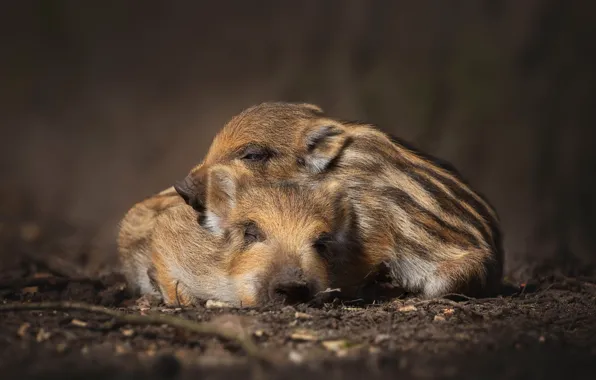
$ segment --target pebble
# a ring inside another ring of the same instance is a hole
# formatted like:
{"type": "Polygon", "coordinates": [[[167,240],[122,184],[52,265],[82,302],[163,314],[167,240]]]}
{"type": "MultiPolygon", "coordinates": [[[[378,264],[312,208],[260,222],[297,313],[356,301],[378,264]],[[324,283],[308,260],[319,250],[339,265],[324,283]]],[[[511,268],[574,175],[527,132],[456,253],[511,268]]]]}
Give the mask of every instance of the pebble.
{"type": "Polygon", "coordinates": [[[295,318],[298,319],[312,319],[312,316],[309,314],[300,312],[296,312],[295,314],[295,318]]]}
{"type": "Polygon", "coordinates": [[[376,336],[374,342],[376,344],[378,344],[388,340],[392,337],[391,336],[387,334],[380,334],[376,336]]]}
{"type": "Polygon", "coordinates": [[[289,360],[293,362],[294,363],[298,364],[303,362],[304,358],[301,354],[295,351],[290,351],[289,355],[288,356],[289,360]]]}
{"type": "Polygon", "coordinates": [[[305,341],[314,341],[318,340],[318,337],[312,333],[308,331],[302,331],[298,330],[300,331],[296,331],[290,335],[290,338],[294,340],[305,341]]]}
{"type": "Polygon", "coordinates": [[[207,300],[205,306],[207,308],[230,308],[231,306],[231,305],[225,302],[212,300],[207,300]]]}
{"type": "Polygon", "coordinates": [[[417,311],[417,308],[413,305],[406,305],[399,308],[398,309],[399,312],[405,313],[415,311],[417,311]]]}
{"type": "Polygon", "coordinates": [[[332,341],[326,341],[322,342],[322,344],[327,350],[335,352],[338,352],[346,349],[349,343],[345,340],[334,340],[332,341]]]}

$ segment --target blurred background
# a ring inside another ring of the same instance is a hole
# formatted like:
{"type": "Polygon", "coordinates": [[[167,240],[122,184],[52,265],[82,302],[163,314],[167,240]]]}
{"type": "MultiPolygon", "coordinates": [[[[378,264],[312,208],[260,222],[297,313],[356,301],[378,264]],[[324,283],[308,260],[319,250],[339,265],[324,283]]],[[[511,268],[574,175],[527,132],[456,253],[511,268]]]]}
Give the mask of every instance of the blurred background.
{"type": "MultiPolygon", "coordinates": [[[[316,102],[332,116],[369,121],[435,155],[451,161],[473,185],[489,198],[501,215],[505,231],[506,269],[510,275],[524,275],[544,266],[579,272],[592,271],[596,262],[596,153],[595,149],[596,91],[594,43],[596,36],[596,6],[590,1],[525,0],[413,1],[177,1],[91,1],[59,0],[6,2],[1,5],[0,116],[1,232],[8,235],[16,231],[20,239],[45,242],[41,254],[71,256],[93,269],[114,265],[117,222],[132,204],[171,185],[202,159],[216,131],[232,116],[250,105],[269,100],[316,102]]],[[[4,249],[4,257],[19,255],[19,251],[4,249]]]]}

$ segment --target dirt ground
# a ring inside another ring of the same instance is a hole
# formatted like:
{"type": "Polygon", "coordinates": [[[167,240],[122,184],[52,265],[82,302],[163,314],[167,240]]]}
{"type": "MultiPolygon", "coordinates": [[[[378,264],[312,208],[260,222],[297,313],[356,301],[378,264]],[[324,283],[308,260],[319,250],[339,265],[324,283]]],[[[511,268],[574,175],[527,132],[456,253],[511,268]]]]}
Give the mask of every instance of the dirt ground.
{"type": "Polygon", "coordinates": [[[18,247],[5,241],[3,245],[3,264],[0,273],[0,366],[1,379],[77,379],[188,378],[223,379],[235,378],[276,379],[395,379],[434,378],[529,379],[592,378],[596,368],[596,279],[587,277],[545,276],[524,284],[512,294],[491,299],[443,299],[427,301],[411,298],[387,300],[373,304],[364,304],[357,300],[350,302],[335,302],[316,307],[304,305],[253,309],[235,309],[208,302],[194,309],[168,308],[128,297],[123,279],[117,274],[103,275],[96,278],[64,274],[66,265],[45,265],[18,247]],[[202,334],[162,324],[150,325],[128,324],[116,317],[96,312],[62,309],[55,305],[43,310],[4,310],[14,306],[49,301],[78,302],[103,306],[127,316],[150,316],[155,313],[205,324],[255,342],[257,351],[249,353],[236,342],[209,334],[202,334]]]}

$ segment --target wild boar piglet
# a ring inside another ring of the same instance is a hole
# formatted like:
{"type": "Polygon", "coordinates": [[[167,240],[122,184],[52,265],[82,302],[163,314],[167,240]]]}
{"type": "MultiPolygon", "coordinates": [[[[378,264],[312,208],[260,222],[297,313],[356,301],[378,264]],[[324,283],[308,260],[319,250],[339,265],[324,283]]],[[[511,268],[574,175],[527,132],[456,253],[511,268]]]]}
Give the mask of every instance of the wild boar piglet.
{"type": "Polygon", "coordinates": [[[276,102],[260,104],[245,110],[230,120],[216,135],[205,157],[175,188],[188,204],[200,212],[205,210],[207,175],[213,165],[236,165],[244,168],[254,177],[273,183],[292,181],[313,186],[328,181],[339,183],[352,206],[367,268],[388,268],[394,283],[413,293],[426,297],[435,297],[451,293],[463,293],[470,296],[492,295],[499,290],[502,271],[503,248],[499,218],[495,210],[451,165],[428,155],[366,123],[348,122],[329,117],[317,105],[276,102]]]}
{"type": "Polygon", "coordinates": [[[293,183],[269,183],[254,178],[249,171],[241,167],[217,165],[210,168],[207,179],[205,209],[200,213],[185,204],[181,198],[154,217],[151,227],[152,232],[146,249],[138,250],[139,244],[127,244],[121,250],[124,267],[128,269],[129,283],[136,284],[142,294],[159,294],[167,304],[192,304],[198,300],[213,299],[224,301],[237,306],[252,306],[278,302],[293,303],[308,302],[328,288],[341,288],[344,294],[357,293],[367,272],[358,240],[351,206],[338,183],[324,182],[317,186],[303,186],[293,183]]]}

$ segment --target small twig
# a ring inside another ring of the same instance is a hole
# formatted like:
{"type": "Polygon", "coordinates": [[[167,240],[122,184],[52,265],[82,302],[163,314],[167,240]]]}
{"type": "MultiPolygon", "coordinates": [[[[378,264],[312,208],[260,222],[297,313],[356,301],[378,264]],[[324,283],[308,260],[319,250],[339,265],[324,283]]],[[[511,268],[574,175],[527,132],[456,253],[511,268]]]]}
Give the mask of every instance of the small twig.
{"type": "Polygon", "coordinates": [[[346,300],[342,301],[342,304],[350,304],[357,303],[365,301],[363,298],[358,298],[356,299],[350,300],[346,300]]]}
{"type": "Polygon", "coordinates": [[[467,296],[463,294],[457,293],[449,293],[442,296],[444,298],[449,296],[453,296],[460,297],[466,300],[467,301],[475,301],[478,299],[471,297],[467,296]]]}
{"type": "Polygon", "coordinates": [[[451,300],[445,299],[431,299],[427,300],[422,300],[412,305],[416,307],[435,304],[440,305],[442,304],[452,306],[452,307],[462,311],[466,314],[484,319],[488,318],[489,316],[482,313],[476,311],[468,307],[464,304],[459,303],[451,300]]]}
{"type": "Polygon", "coordinates": [[[243,336],[228,329],[208,323],[200,323],[170,315],[160,314],[143,315],[129,314],[99,306],[75,302],[42,302],[40,303],[15,303],[0,305],[0,312],[28,310],[73,310],[84,311],[103,314],[113,317],[119,322],[134,325],[167,325],[171,327],[204,335],[213,335],[236,343],[251,357],[261,361],[271,363],[270,359],[261,354],[260,350],[249,336],[243,336]]]}
{"type": "Polygon", "coordinates": [[[341,292],[341,288],[327,288],[327,289],[316,293],[314,296],[315,297],[322,294],[330,293],[341,292]]]}
{"type": "Polygon", "coordinates": [[[556,283],[550,283],[546,288],[542,289],[539,290],[537,298],[538,297],[543,296],[543,295],[556,285],[556,283]]]}

